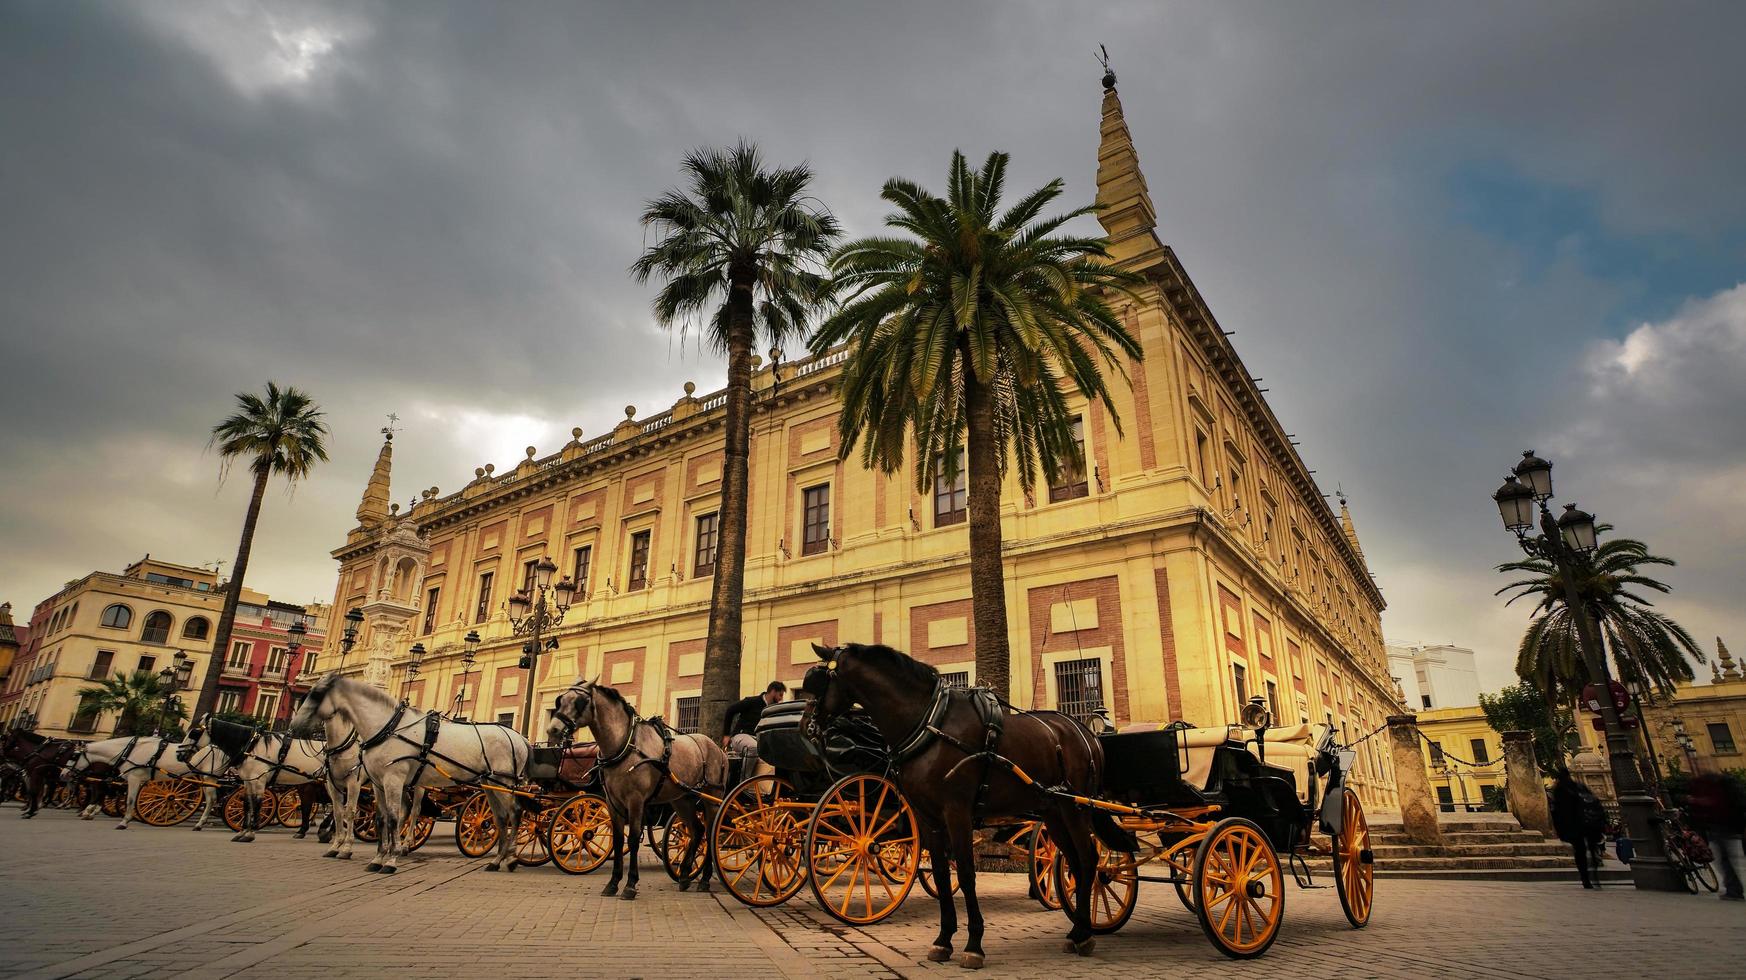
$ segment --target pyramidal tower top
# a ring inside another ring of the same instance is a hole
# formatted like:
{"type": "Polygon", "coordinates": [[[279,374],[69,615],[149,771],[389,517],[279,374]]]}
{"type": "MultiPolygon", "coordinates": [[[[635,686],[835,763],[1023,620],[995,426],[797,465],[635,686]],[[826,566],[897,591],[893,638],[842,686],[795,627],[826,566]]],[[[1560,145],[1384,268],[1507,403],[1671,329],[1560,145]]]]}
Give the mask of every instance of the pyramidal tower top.
{"type": "Polygon", "coordinates": [[[1354,525],[1346,498],[1342,494],[1339,498],[1340,506],[1340,522],[1344,535],[1355,552],[1362,558],[1363,554],[1354,525]]]}
{"type": "Polygon", "coordinates": [[[1127,263],[1154,255],[1163,249],[1155,232],[1156,215],[1124,115],[1116,84],[1116,77],[1105,50],[1101,59],[1104,66],[1102,112],[1098,158],[1096,202],[1100,208],[1098,219],[1111,241],[1111,254],[1118,263],[1127,263]]]}
{"type": "Polygon", "coordinates": [[[390,482],[392,455],[392,429],[383,428],[384,442],[379,452],[369,481],[365,489],[356,513],[360,526],[373,526],[386,520],[389,516],[390,482]]]}

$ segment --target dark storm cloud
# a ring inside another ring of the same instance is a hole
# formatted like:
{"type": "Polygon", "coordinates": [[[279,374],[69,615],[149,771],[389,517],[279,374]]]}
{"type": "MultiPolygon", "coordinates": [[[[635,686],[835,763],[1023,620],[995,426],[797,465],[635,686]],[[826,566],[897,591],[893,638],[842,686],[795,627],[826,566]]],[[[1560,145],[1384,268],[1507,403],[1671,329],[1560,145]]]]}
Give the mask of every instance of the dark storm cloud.
{"type": "MultiPolygon", "coordinates": [[[[1488,565],[1508,556],[1486,499],[1516,448],[1564,440],[1563,474],[1637,537],[1679,541],[1680,589],[1699,633],[1739,628],[1720,581],[1740,578],[1728,543],[1684,534],[1668,513],[1715,512],[1714,475],[1742,468],[1739,442],[1690,440],[1688,509],[1648,507],[1581,426],[1615,416],[1637,431],[1746,430],[1740,399],[1714,393],[1727,375],[1694,374],[1701,396],[1672,400],[1596,380],[1609,343],[1735,286],[1746,254],[1746,128],[1736,124],[1742,8],[1726,4],[897,4],[32,4],[0,10],[0,353],[4,359],[0,595],[27,605],[65,578],[149,551],[190,561],[229,555],[241,490],[215,491],[202,436],[236,390],[273,378],[309,387],[333,414],[337,458],[293,498],[270,501],[253,584],[298,598],[330,592],[329,547],[341,539],[388,410],[409,420],[397,443],[395,497],[461,483],[480,462],[509,466],[529,440],[548,452],[576,425],[603,432],[627,402],[658,412],[689,378],[715,388],[720,366],[651,325],[646,290],[624,275],[642,243],[638,205],[670,184],[685,149],[750,135],[777,161],[810,160],[823,198],[857,234],[877,228],[879,183],[896,173],[938,184],[949,151],[1011,150],[1019,188],[1062,175],[1075,202],[1091,198],[1099,95],[1091,49],[1109,43],[1161,224],[1325,483],[1351,492],[1365,547],[1391,600],[1390,632],[1506,648],[1521,619],[1494,611],[1488,565]],[[1578,201],[1581,229],[1523,228],[1513,203],[1472,194],[1474,184],[1578,201]],[[1621,272],[1617,255],[1650,239],[1678,266],[1731,269],[1734,277],[1672,285],[1643,270],[1621,272]]],[[[1702,365],[1707,334],[1669,330],[1684,360],[1702,365]]]]}

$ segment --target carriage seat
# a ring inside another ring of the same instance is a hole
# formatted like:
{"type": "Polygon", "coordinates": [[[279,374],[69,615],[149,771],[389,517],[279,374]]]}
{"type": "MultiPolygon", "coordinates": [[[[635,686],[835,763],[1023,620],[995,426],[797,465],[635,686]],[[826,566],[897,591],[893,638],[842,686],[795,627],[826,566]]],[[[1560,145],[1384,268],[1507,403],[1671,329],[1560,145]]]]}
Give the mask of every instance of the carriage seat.
{"type": "MultiPolygon", "coordinates": [[[[1313,764],[1317,748],[1329,726],[1305,723],[1295,726],[1273,728],[1265,730],[1265,762],[1268,766],[1287,770],[1292,774],[1296,793],[1300,801],[1307,805],[1314,777],[1313,764]]],[[[1261,744],[1255,739],[1252,731],[1245,731],[1244,744],[1251,754],[1261,757],[1261,744]]]]}
{"type": "MultiPolygon", "coordinates": [[[[1186,766],[1181,775],[1182,781],[1203,792],[1207,787],[1218,747],[1235,743],[1238,738],[1238,730],[1230,727],[1177,729],[1175,733],[1177,744],[1186,757],[1186,766]]],[[[1163,731],[1167,725],[1156,723],[1139,723],[1120,728],[1122,734],[1163,731]]]]}

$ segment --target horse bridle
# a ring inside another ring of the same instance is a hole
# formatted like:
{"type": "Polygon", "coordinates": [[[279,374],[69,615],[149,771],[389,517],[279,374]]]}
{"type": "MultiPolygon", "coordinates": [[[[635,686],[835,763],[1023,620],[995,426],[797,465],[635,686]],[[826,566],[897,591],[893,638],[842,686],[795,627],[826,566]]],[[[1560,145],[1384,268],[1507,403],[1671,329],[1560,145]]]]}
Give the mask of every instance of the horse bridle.
{"type": "MultiPolygon", "coordinates": [[[[636,727],[642,720],[635,708],[626,703],[624,707],[628,724],[624,745],[610,757],[596,757],[595,768],[610,768],[624,761],[635,751],[636,727]]],[[[561,694],[553,707],[553,719],[562,723],[565,730],[564,742],[569,743],[581,725],[561,708],[561,694]]],[[[593,699],[593,684],[575,684],[564,693],[582,693],[586,686],[591,706],[593,699]]]]}

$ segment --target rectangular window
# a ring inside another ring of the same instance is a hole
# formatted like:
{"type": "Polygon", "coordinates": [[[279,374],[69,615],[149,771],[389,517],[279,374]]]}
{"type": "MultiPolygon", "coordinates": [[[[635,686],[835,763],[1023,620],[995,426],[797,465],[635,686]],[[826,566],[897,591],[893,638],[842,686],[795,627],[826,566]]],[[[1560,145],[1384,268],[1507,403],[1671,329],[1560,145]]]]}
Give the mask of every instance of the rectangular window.
{"type": "Polygon", "coordinates": [[[1247,703],[1248,697],[1246,682],[1246,670],[1244,666],[1239,664],[1232,664],[1232,672],[1239,710],[1247,703]]]}
{"type": "Polygon", "coordinates": [[[253,645],[248,641],[234,641],[226,664],[230,669],[246,671],[251,663],[253,645]]]}
{"type": "Polygon", "coordinates": [[[1058,662],[1054,667],[1057,696],[1056,710],[1082,720],[1089,718],[1104,705],[1102,690],[1101,661],[1095,657],[1079,660],[1058,662]]]}
{"type": "Polygon", "coordinates": [[[1483,738],[1470,739],[1470,746],[1472,754],[1472,762],[1483,765],[1490,762],[1487,744],[1483,738]]]}
{"type": "Polygon", "coordinates": [[[696,543],[694,569],[694,575],[699,577],[713,575],[717,561],[719,542],[719,513],[710,513],[696,518],[696,543]]]}
{"type": "Polygon", "coordinates": [[[1433,766],[1442,766],[1446,764],[1444,752],[1440,742],[1434,741],[1429,742],[1430,754],[1430,761],[1433,766]]]}
{"type": "Polygon", "coordinates": [[[936,475],[934,497],[934,527],[940,527],[964,523],[967,519],[967,472],[965,451],[961,448],[956,455],[956,474],[948,478],[943,460],[940,466],[940,472],[936,475]]]}
{"type": "Polygon", "coordinates": [[[824,484],[805,489],[803,493],[803,520],[802,555],[810,555],[821,553],[828,549],[830,540],[830,485],[824,484]]]}
{"type": "Polygon", "coordinates": [[[520,588],[532,595],[535,589],[537,574],[536,568],[540,559],[536,558],[523,561],[523,576],[520,588]]]}
{"type": "Polygon", "coordinates": [[[140,656],[137,670],[149,673],[155,669],[155,656],[140,656]]]}
{"type": "Polygon", "coordinates": [[[647,586],[652,532],[645,530],[633,534],[631,540],[630,561],[627,588],[631,591],[641,590],[647,586]]]}
{"type": "Polygon", "coordinates": [[[515,722],[515,713],[512,711],[508,712],[500,712],[496,720],[496,724],[508,728],[514,728],[515,722]]]}
{"type": "Polygon", "coordinates": [[[957,671],[955,672],[946,672],[941,675],[949,688],[963,689],[969,687],[969,678],[970,676],[968,671],[957,671]]]}
{"type": "Polygon", "coordinates": [[[1432,699],[1430,695],[1426,694],[1422,694],[1421,697],[1423,707],[1427,709],[1432,708],[1432,699]]]}
{"type": "Polygon", "coordinates": [[[494,578],[494,573],[486,572],[479,577],[478,596],[475,614],[475,623],[482,623],[489,619],[494,578]]]}
{"type": "Polygon", "coordinates": [[[700,732],[700,725],[701,696],[677,698],[676,709],[677,729],[681,732],[690,734],[700,732]]]}
{"type": "Polygon", "coordinates": [[[275,692],[263,692],[258,695],[253,713],[255,718],[270,725],[276,720],[279,698],[279,694],[275,692]]]}
{"type": "Polygon", "coordinates": [[[432,587],[427,592],[422,629],[423,635],[428,635],[434,632],[434,627],[438,601],[440,596],[440,587],[432,587]]]}
{"type": "Polygon", "coordinates": [[[1735,741],[1728,723],[1707,723],[1707,729],[1716,754],[1733,754],[1737,752],[1735,741]]]}
{"type": "Polygon", "coordinates": [[[241,711],[243,692],[230,688],[221,688],[218,694],[215,707],[218,712],[225,713],[237,713],[241,711]]]}
{"type": "Polygon", "coordinates": [[[1088,496],[1087,467],[1085,457],[1083,418],[1077,415],[1070,424],[1075,459],[1064,461],[1059,473],[1060,482],[1050,488],[1050,502],[1057,502],[1088,496]]]}
{"type": "Polygon", "coordinates": [[[586,596],[590,571],[592,546],[584,546],[574,549],[572,578],[576,591],[576,597],[578,602],[586,596]]]}
{"type": "Polygon", "coordinates": [[[114,657],[113,651],[98,651],[89,674],[89,680],[102,680],[108,677],[114,657]]]}
{"type": "Polygon", "coordinates": [[[1451,813],[1455,812],[1452,790],[1449,786],[1437,786],[1436,791],[1439,805],[1439,809],[1443,812],[1451,813]]]}
{"type": "Polygon", "coordinates": [[[266,665],[266,672],[270,674],[283,674],[287,666],[288,652],[286,647],[270,647],[266,665]]]}
{"type": "Polygon", "coordinates": [[[1281,717],[1277,687],[1274,681],[1265,681],[1265,690],[1270,712],[1273,720],[1272,724],[1279,725],[1281,717]]]}
{"type": "Polygon", "coordinates": [[[317,671],[317,651],[305,649],[301,669],[301,673],[306,676],[315,674],[317,671]]]}

